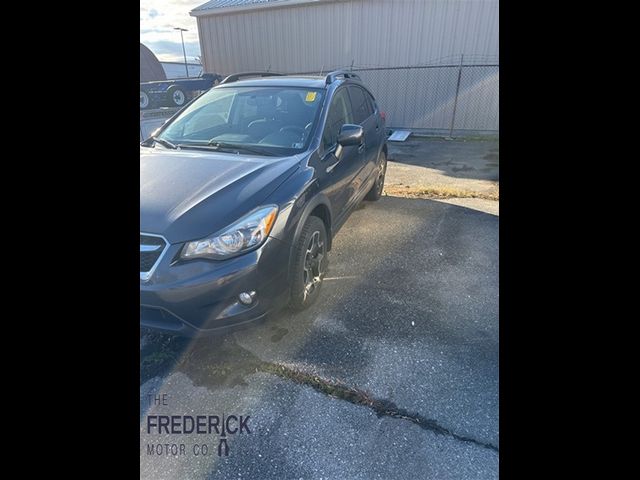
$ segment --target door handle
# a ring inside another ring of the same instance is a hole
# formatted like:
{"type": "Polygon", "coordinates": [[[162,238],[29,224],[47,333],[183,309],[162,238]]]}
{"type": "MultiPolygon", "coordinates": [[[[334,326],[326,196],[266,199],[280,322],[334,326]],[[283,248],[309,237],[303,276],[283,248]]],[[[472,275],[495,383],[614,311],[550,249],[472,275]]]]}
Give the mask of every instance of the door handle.
{"type": "Polygon", "coordinates": [[[358,146],[358,151],[359,153],[363,153],[365,149],[365,144],[363,143],[358,146]]]}

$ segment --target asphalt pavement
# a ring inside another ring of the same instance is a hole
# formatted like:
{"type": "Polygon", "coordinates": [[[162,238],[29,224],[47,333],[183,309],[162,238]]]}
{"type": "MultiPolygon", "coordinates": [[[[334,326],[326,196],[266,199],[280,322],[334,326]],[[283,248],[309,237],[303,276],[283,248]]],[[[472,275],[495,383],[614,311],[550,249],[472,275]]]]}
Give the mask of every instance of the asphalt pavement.
{"type": "Polygon", "coordinates": [[[303,313],[280,312],[261,324],[217,338],[186,340],[145,334],[141,339],[140,438],[140,477],[144,479],[226,479],[231,478],[330,479],[494,479],[498,477],[499,442],[498,419],[498,296],[498,215],[435,200],[384,197],[378,202],[364,202],[335,238],[328,271],[318,303],[303,313]],[[250,433],[228,433],[223,446],[229,448],[227,456],[218,456],[221,435],[197,434],[145,433],[149,415],[186,415],[249,416],[250,433]],[[148,452],[148,445],[167,445],[160,455],[148,452]],[[185,454],[171,454],[172,445],[185,445],[185,454]],[[193,452],[205,443],[207,455],[193,452]]]}

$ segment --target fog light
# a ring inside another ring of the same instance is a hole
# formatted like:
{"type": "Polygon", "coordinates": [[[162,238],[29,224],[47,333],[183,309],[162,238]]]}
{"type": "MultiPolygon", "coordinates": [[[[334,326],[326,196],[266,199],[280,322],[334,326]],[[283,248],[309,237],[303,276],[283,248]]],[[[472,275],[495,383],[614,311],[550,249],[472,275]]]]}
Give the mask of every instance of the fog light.
{"type": "Polygon", "coordinates": [[[250,292],[244,292],[240,293],[238,297],[240,302],[245,305],[249,305],[253,303],[256,294],[255,290],[250,292]]]}

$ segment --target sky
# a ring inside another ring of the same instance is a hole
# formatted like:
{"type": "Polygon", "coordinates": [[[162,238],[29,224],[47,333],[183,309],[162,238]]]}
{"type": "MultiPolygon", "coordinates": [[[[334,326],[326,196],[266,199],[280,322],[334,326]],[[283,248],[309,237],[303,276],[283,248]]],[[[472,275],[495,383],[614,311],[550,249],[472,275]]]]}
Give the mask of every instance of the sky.
{"type": "Polygon", "coordinates": [[[160,61],[184,61],[180,32],[172,29],[177,26],[190,30],[183,33],[186,53],[188,63],[195,62],[195,57],[200,55],[196,18],[189,16],[189,11],[204,3],[208,0],[140,0],[140,42],[146,46],[157,56],[160,61]]]}

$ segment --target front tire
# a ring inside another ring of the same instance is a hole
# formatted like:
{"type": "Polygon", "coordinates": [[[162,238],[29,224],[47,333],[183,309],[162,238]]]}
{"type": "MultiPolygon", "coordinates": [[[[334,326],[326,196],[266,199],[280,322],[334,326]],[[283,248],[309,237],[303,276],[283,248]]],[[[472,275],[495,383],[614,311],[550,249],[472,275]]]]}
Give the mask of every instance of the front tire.
{"type": "Polygon", "coordinates": [[[366,194],[365,200],[373,201],[377,201],[381,198],[384,187],[384,183],[386,174],[387,162],[387,158],[385,152],[381,151],[377,168],[377,175],[376,180],[370,191],[366,194]]]}
{"type": "Polygon", "coordinates": [[[289,306],[293,311],[301,311],[311,306],[318,298],[323,279],[328,265],[327,244],[327,233],[323,221],[317,217],[311,216],[306,220],[299,239],[295,246],[294,259],[290,272],[291,290],[291,295],[289,306]]]}

